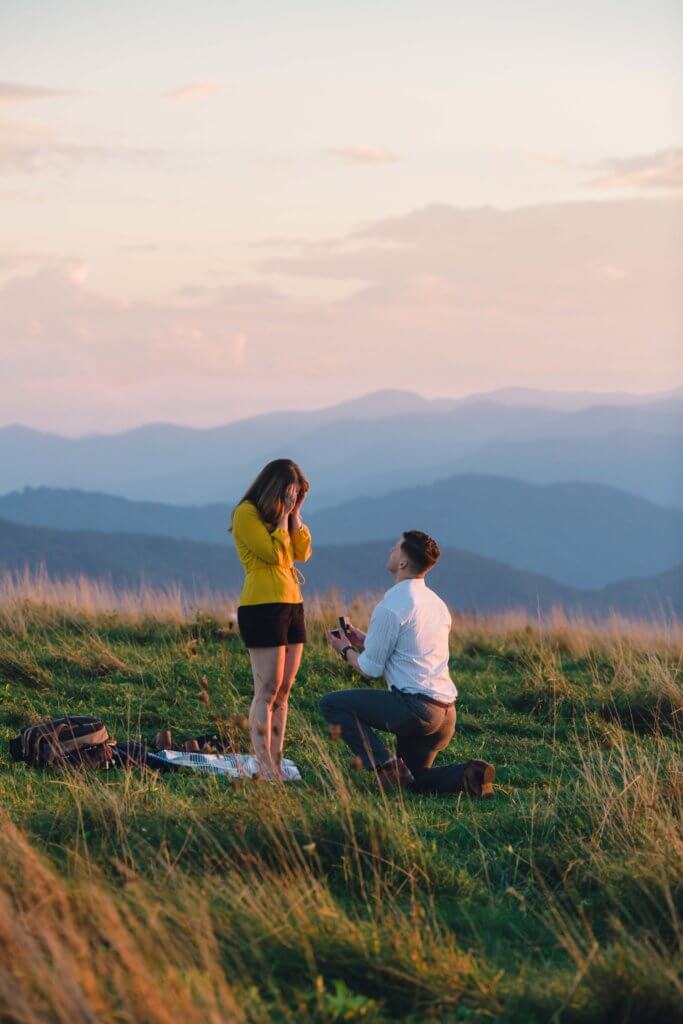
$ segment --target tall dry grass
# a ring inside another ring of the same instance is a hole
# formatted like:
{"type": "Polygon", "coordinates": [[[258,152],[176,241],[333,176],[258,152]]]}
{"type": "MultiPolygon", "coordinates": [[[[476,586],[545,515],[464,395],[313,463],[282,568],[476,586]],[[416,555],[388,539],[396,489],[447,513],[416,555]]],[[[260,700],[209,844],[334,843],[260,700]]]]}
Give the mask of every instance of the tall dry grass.
{"type": "MultiPolygon", "coordinates": [[[[243,1021],[372,1020],[380,1006],[399,1017],[409,1008],[422,1020],[468,1007],[470,1012],[500,1010],[495,971],[459,947],[457,936],[440,922],[435,891],[430,890],[430,865],[406,806],[400,801],[360,798],[335,760],[315,737],[321,761],[321,795],[335,807],[334,827],[323,837],[320,820],[292,788],[245,783],[239,787],[240,815],[227,842],[212,830],[190,798],[177,803],[153,778],[129,776],[116,790],[96,779],[71,775],[64,780],[81,832],[69,858],[54,865],[5,814],[0,819],[0,945],[8,955],[0,971],[0,1018],[23,1024],[110,1019],[164,1024],[173,1020],[243,1021]],[[201,858],[191,867],[163,846],[131,837],[131,820],[150,797],[161,815],[166,799],[175,809],[201,858]],[[342,888],[335,883],[341,862],[342,888]],[[97,833],[97,847],[87,839],[97,833]]],[[[202,780],[211,789],[226,785],[219,779],[202,780]]]]}
{"type": "MultiPolygon", "coordinates": [[[[161,588],[142,584],[133,588],[120,588],[104,581],[81,576],[65,579],[52,579],[46,571],[0,572],[0,626],[21,636],[32,626],[57,625],[71,618],[95,621],[112,614],[132,625],[146,621],[181,624],[203,616],[211,617],[224,626],[234,626],[236,619],[236,595],[207,590],[191,591],[176,584],[161,588]]],[[[579,615],[569,616],[559,608],[546,615],[534,617],[523,611],[512,611],[489,615],[453,613],[453,633],[457,651],[489,654],[518,648],[527,653],[533,648],[553,648],[561,653],[584,657],[596,652],[666,651],[683,659],[683,623],[668,619],[636,620],[613,614],[601,619],[579,615]]],[[[313,595],[307,599],[307,619],[317,640],[342,610],[361,628],[367,626],[372,609],[380,595],[360,595],[349,601],[332,592],[324,595],[313,595]]]]}
{"type": "MultiPolygon", "coordinates": [[[[439,854],[423,841],[410,808],[402,801],[357,792],[335,757],[319,742],[321,802],[334,807],[335,832],[325,832],[326,813],[291,789],[244,783],[236,796],[235,819],[219,836],[200,811],[196,796],[170,794],[163,781],[130,775],[115,789],[96,778],[69,777],[64,781],[84,833],[68,859],[55,861],[4,813],[0,825],[0,1018],[19,1024],[115,1021],[269,1021],[440,1020],[675,1021],[683,990],[683,792],[679,762],[664,745],[622,743],[608,752],[592,742],[582,749],[580,765],[568,786],[561,765],[549,783],[555,798],[530,803],[513,796],[515,851],[525,861],[511,887],[499,873],[501,835],[483,829],[471,807],[458,808],[457,817],[472,832],[479,868],[470,867],[483,903],[503,927],[510,904],[522,907],[565,954],[566,964],[524,966],[523,947],[510,956],[504,972],[485,954],[482,942],[462,942],[451,918],[458,916],[458,888],[443,872],[439,854]],[[174,809],[202,855],[194,865],[161,843],[130,835],[136,816],[149,799],[158,815],[174,809]],[[600,914],[590,913],[590,893],[599,894],[600,914]],[[97,847],[87,840],[98,832],[97,847]]],[[[211,778],[204,787],[216,794],[224,782],[211,778]]]]}

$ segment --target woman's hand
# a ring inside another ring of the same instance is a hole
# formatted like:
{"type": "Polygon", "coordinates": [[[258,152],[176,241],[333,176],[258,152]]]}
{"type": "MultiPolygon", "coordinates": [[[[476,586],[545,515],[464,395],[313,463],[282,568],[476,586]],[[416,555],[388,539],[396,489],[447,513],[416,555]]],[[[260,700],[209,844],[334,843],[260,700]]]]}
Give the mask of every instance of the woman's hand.
{"type": "Polygon", "coordinates": [[[298,488],[294,485],[290,485],[286,491],[283,500],[285,514],[290,515],[296,507],[298,499],[298,488]]]}
{"type": "Polygon", "coordinates": [[[289,486],[282,499],[282,510],[277,525],[280,528],[287,530],[289,526],[289,520],[296,502],[297,492],[295,487],[289,486]]]}
{"type": "Polygon", "coordinates": [[[307,495],[307,490],[303,488],[298,488],[296,491],[296,495],[294,504],[290,514],[290,529],[298,529],[301,527],[302,523],[300,512],[303,503],[307,495]]]}
{"type": "Polygon", "coordinates": [[[308,488],[300,487],[297,492],[296,500],[293,511],[295,514],[300,512],[302,506],[307,496],[308,492],[308,488]]]}
{"type": "Polygon", "coordinates": [[[291,486],[287,488],[282,500],[282,511],[277,523],[277,527],[287,530],[290,524],[290,517],[295,506],[297,498],[297,490],[295,486],[291,486]]]}

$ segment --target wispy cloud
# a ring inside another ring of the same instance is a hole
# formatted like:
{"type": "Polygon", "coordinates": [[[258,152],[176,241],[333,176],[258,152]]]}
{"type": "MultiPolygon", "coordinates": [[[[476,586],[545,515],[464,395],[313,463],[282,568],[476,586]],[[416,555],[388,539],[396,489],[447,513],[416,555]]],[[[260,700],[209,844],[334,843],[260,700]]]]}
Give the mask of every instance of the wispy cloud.
{"type": "Polygon", "coordinates": [[[65,96],[74,94],[73,90],[60,89],[9,82],[0,82],[0,104],[13,104],[28,101],[65,96]]]}
{"type": "Polygon", "coordinates": [[[342,145],[327,148],[326,153],[330,156],[349,164],[372,165],[388,164],[398,162],[399,157],[396,153],[384,147],[363,145],[342,145]]]}
{"type": "Polygon", "coordinates": [[[53,132],[41,125],[22,124],[15,121],[1,121],[0,126],[0,175],[27,175],[52,167],[62,168],[93,160],[150,160],[160,156],[160,151],[141,147],[79,143],[71,143],[61,139],[53,132]]]}
{"type": "Polygon", "coordinates": [[[16,247],[2,247],[0,250],[0,273],[19,270],[34,267],[40,263],[41,258],[38,254],[23,250],[16,247]]]}
{"type": "Polygon", "coordinates": [[[219,82],[215,81],[198,81],[200,82],[189,83],[173,88],[163,93],[164,97],[175,102],[183,103],[200,101],[208,98],[222,91],[224,86],[219,82]]]}
{"type": "MultiPolygon", "coordinates": [[[[347,297],[326,309],[317,332],[331,346],[342,343],[350,364],[359,359],[368,375],[381,381],[387,351],[413,368],[419,352],[419,388],[437,379],[457,379],[462,387],[476,388],[476,380],[509,372],[510,358],[527,380],[550,380],[559,365],[576,386],[589,378],[626,383],[636,372],[654,383],[673,370],[673,355],[680,347],[679,279],[681,263],[678,240],[683,208],[675,198],[610,200],[549,204],[507,210],[437,204],[367,225],[324,246],[302,244],[297,252],[259,263],[263,272],[329,279],[350,284],[347,297]],[[642,337],[657,339],[646,352],[642,337]]],[[[297,345],[303,347],[307,334],[304,324],[298,323],[297,345]]],[[[310,367],[319,359],[311,347],[310,367]]]]}
{"type": "Polygon", "coordinates": [[[120,384],[139,376],[153,375],[168,378],[199,377],[231,372],[247,360],[248,335],[243,322],[256,301],[216,295],[197,308],[178,302],[131,302],[102,295],[87,286],[90,267],[86,261],[70,261],[42,267],[33,273],[12,276],[0,289],[0,333],[9,340],[2,353],[5,383],[24,379],[30,374],[34,380],[56,377],[92,376],[93,380],[103,375],[120,384]]]}
{"type": "Polygon", "coordinates": [[[642,388],[656,389],[680,375],[679,234],[683,203],[674,197],[607,199],[510,209],[434,205],[365,225],[348,235],[289,246],[285,253],[248,269],[254,280],[208,289],[203,281],[156,301],[116,300],[89,284],[85,264],[49,265],[31,273],[19,267],[0,290],[0,404],[4,418],[35,418],[36,393],[64,423],[98,424],[103,411],[114,410],[127,423],[133,408],[144,410],[144,419],[186,415],[193,400],[197,417],[225,418],[226,403],[239,409],[256,393],[281,408],[284,395],[316,404],[333,397],[340,384],[360,366],[367,387],[452,388],[475,391],[509,384],[511,372],[530,386],[545,387],[562,372],[563,387],[629,388],[637,380],[642,388]],[[298,285],[288,294],[265,284],[271,275],[288,283],[297,276],[345,285],[319,300],[303,299],[298,285]],[[31,404],[22,390],[31,381],[31,404]]]}
{"type": "Polygon", "coordinates": [[[653,153],[622,159],[611,159],[600,162],[595,168],[601,172],[598,176],[589,180],[586,184],[597,188],[613,190],[679,190],[683,188],[683,148],[672,148],[653,153]]]}

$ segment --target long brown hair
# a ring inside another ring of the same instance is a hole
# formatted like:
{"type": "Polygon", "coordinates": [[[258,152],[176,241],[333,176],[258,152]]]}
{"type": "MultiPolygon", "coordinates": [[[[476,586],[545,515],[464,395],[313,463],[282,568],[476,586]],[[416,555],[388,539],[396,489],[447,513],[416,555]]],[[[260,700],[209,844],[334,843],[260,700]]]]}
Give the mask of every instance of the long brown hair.
{"type": "MultiPolygon", "coordinates": [[[[306,493],[309,489],[309,483],[298,464],[288,459],[277,459],[268,463],[257,476],[238,503],[238,506],[247,500],[255,505],[265,524],[272,529],[280,519],[284,511],[284,497],[289,486],[295,485],[306,493]]],[[[230,530],[231,530],[235,509],[232,510],[230,530]]]]}

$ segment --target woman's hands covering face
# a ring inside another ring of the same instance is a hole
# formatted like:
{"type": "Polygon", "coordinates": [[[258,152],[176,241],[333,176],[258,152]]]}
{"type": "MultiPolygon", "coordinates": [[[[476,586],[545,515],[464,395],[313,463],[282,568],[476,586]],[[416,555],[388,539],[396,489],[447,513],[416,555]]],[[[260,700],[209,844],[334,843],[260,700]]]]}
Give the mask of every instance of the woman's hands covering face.
{"type": "Polygon", "coordinates": [[[293,512],[297,504],[298,496],[298,489],[296,485],[289,485],[286,491],[283,500],[285,513],[290,514],[293,512]]]}
{"type": "Polygon", "coordinates": [[[296,501],[294,509],[295,512],[299,512],[308,492],[308,487],[303,487],[298,488],[296,501]]]}

